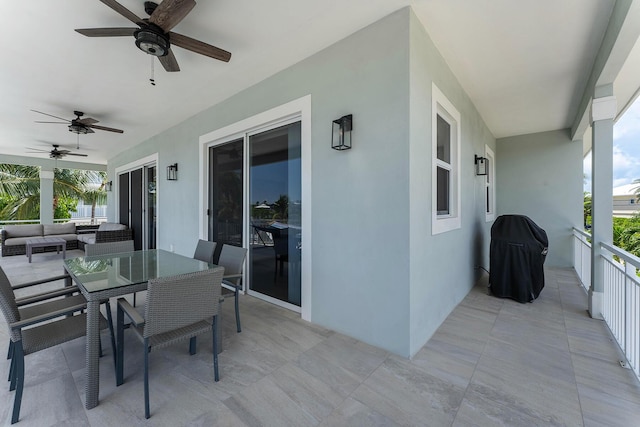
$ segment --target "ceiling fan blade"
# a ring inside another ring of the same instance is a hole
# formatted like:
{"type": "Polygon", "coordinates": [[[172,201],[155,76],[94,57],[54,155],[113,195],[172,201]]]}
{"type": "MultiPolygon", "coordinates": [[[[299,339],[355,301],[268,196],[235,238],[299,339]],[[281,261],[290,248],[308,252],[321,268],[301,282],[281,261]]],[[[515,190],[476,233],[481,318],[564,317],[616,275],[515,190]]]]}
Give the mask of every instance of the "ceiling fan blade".
{"type": "Polygon", "coordinates": [[[77,29],[74,30],[79,33],[88,37],[110,37],[129,36],[133,36],[135,31],[139,28],[125,28],[120,27],[116,28],[99,28],[77,29]]]}
{"type": "Polygon", "coordinates": [[[70,153],[65,153],[65,155],[76,156],[80,156],[85,157],[89,156],[86,154],[82,154],[74,153],[68,152],[70,153]]]}
{"type": "Polygon", "coordinates": [[[184,35],[178,33],[170,32],[170,42],[174,45],[178,46],[196,53],[226,62],[229,62],[232,53],[184,35]]]}
{"type": "Polygon", "coordinates": [[[86,126],[91,129],[88,129],[90,133],[93,133],[92,129],[104,130],[105,131],[120,133],[123,133],[123,130],[107,127],[90,124],[87,124],[86,126]]]}
{"type": "Polygon", "coordinates": [[[56,122],[40,121],[33,121],[36,123],[40,123],[57,124],[63,124],[68,125],[68,122],[56,122]]]}
{"type": "Polygon", "coordinates": [[[72,151],[68,150],[62,149],[64,150],[55,150],[56,153],[65,155],[71,153],[71,152],[72,151]]]}
{"type": "Polygon", "coordinates": [[[32,109],[31,111],[41,114],[56,118],[62,120],[64,120],[66,122],[71,122],[70,120],[56,116],[50,114],[35,110],[32,109]]]}
{"type": "Polygon", "coordinates": [[[91,118],[82,118],[84,119],[75,120],[78,122],[85,125],[91,125],[99,122],[98,120],[91,118]]]}
{"type": "Polygon", "coordinates": [[[35,148],[27,147],[27,149],[33,151],[31,152],[46,153],[50,152],[50,150],[46,150],[40,149],[35,148]]]}
{"type": "Polygon", "coordinates": [[[165,32],[169,32],[174,27],[194,8],[196,4],[195,0],[165,0],[159,4],[151,15],[150,14],[149,22],[154,24],[161,28],[165,32]]]}
{"type": "Polygon", "coordinates": [[[121,5],[121,4],[114,0],[99,0],[103,3],[132,22],[136,24],[143,22],[143,20],[136,15],[125,7],[121,5]]]}
{"type": "Polygon", "coordinates": [[[158,57],[159,61],[167,72],[176,72],[181,70],[174,55],[171,49],[169,49],[168,54],[164,56],[158,57]]]}

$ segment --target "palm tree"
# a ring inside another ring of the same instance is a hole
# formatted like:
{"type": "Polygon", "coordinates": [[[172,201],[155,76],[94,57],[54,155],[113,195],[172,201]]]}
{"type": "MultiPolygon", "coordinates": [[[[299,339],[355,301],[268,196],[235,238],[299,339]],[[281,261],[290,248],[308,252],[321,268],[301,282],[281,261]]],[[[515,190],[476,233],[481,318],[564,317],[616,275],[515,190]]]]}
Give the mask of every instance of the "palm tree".
{"type": "Polygon", "coordinates": [[[0,164],[0,192],[6,199],[6,204],[0,213],[0,216],[5,219],[35,219],[39,218],[39,197],[40,187],[39,168],[33,166],[29,166],[6,164],[0,164]]]}
{"type": "MultiPolygon", "coordinates": [[[[40,188],[39,167],[35,166],[0,164],[0,193],[8,198],[6,205],[0,212],[0,216],[4,219],[38,219],[40,215],[40,188]]],[[[85,195],[90,203],[93,198],[98,204],[106,199],[106,192],[103,197],[91,193],[97,191],[104,191],[104,182],[107,175],[103,172],[83,170],[59,169],[55,168],[54,173],[53,191],[54,195],[54,210],[60,199],[69,198],[77,200],[84,199],[85,195]],[[100,190],[96,190],[97,184],[100,190]]]]}
{"type": "Polygon", "coordinates": [[[91,224],[95,224],[95,211],[96,205],[101,204],[106,204],[107,200],[107,195],[105,190],[106,180],[106,173],[100,172],[102,180],[100,186],[97,188],[91,188],[84,191],[81,198],[86,203],[91,203],[91,224]]]}

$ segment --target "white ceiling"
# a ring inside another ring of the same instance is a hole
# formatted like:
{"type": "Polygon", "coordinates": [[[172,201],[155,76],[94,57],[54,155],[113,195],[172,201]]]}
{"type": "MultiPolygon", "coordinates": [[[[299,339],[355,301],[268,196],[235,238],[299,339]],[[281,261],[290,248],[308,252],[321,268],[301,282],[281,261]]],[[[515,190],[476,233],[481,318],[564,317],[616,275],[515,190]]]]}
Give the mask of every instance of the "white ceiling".
{"type": "MultiPolygon", "coordinates": [[[[87,38],[75,32],[75,28],[110,27],[131,27],[130,22],[97,0],[34,0],[3,2],[0,18],[0,154],[27,155],[27,147],[47,149],[54,143],[75,151],[76,137],[62,125],[33,123],[47,118],[29,110],[34,109],[71,119],[76,109],[100,121],[100,125],[124,129],[123,135],[100,131],[80,137],[80,150],[87,158],[70,157],[66,159],[102,164],[115,154],[141,142],[318,51],[406,5],[411,5],[495,136],[500,137],[570,127],[575,116],[578,103],[613,7],[614,0],[275,0],[199,0],[194,10],[173,30],[228,50],[234,54],[228,64],[178,48],[173,49],[182,71],[169,74],[155,61],[155,87],[150,85],[151,58],[135,47],[133,38],[87,38]]],[[[141,17],[146,17],[142,0],[120,0],[121,4],[141,17]]]]}

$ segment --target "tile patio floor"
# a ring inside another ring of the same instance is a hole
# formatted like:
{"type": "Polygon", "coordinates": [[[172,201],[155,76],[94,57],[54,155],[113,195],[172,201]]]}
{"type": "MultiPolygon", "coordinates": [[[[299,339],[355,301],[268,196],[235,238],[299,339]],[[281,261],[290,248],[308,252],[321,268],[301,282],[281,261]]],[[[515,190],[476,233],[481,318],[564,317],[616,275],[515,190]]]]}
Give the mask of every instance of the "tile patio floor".
{"type": "MultiPolygon", "coordinates": [[[[588,318],[586,297],[571,269],[547,269],[547,285],[535,303],[525,305],[488,296],[483,285],[476,286],[411,361],[302,320],[296,314],[248,296],[241,297],[242,333],[236,334],[232,303],[223,304],[223,353],[219,356],[221,379],[217,384],[212,379],[210,338],[199,338],[198,354],[189,357],[186,344],[151,353],[151,420],[144,420],[141,345],[127,333],[124,386],[115,388],[110,343],[104,334],[105,356],[101,361],[100,405],[92,410],[84,410],[84,338],[26,357],[26,382],[19,426],[239,426],[548,426],[640,426],[640,387],[632,372],[619,366],[620,353],[603,322],[588,318]]],[[[0,262],[14,284],[62,272],[60,254],[35,254],[31,265],[24,256],[4,257],[0,262]]],[[[0,422],[9,425],[13,395],[6,384],[0,391],[0,422]]],[[[5,324],[0,327],[0,355],[6,354],[8,337],[5,324]]],[[[7,377],[9,362],[0,362],[0,376],[7,377]]],[[[80,251],[70,251],[67,256],[79,256],[80,251]]]]}

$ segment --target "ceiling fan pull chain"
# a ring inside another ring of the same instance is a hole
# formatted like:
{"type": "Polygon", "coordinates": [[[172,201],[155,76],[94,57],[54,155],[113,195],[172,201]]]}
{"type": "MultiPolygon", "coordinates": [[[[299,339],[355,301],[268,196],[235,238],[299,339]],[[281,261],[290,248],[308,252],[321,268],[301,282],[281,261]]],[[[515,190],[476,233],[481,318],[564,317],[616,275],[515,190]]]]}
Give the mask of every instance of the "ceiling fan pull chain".
{"type": "Polygon", "coordinates": [[[79,150],[79,134],[77,134],[77,150],[79,150]]]}
{"type": "Polygon", "coordinates": [[[154,73],[154,58],[156,58],[152,55],[150,55],[151,63],[151,73],[150,82],[152,86],[155,86],[154,73]]]}

